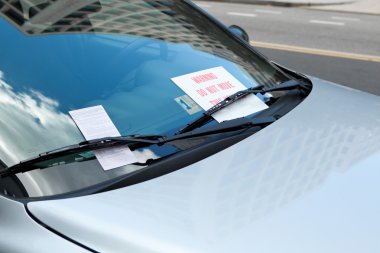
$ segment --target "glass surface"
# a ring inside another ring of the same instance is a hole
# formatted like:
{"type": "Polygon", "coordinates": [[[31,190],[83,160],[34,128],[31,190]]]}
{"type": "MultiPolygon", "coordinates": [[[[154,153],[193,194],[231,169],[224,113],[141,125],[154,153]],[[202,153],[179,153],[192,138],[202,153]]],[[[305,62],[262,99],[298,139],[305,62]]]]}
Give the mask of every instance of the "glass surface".
{"type": "MultiPolygon", "coordinates": [[[[202,14],[196,11],[185,1],[153,1],[149,0],[119,1],[53,1],[41,0],[9,1],[2,0],[0,4],[0,152],[0,159],[7,167],[47,151],[83,141],[83,137],[69,116],[68,111],[102,104],[122,135],[139,134],[167,134],[179,129],[203,112],[189,115],[175,99],[186,94],[170,80],[174,77],[214,67],[222,66],[247,87],[262,85],[272,86],[288,79],[260,56],[246,48],[202,14]]],[[[95,183],[116,175],[128,172],[131,168],[107,174],[98,167],[100,176],[85,183],[79,182],[78,187],[95,183]]],[[[148,158],[163,156],[174,151],[169,148],[159,154],[152,149],[138,150],[142,163],[148,158]]],[[[63,170],[84,173],[84,163],[71,163],[63,170]]],[[[23,182],[42,172],[31,172],[20,176],[23,182]]],[[[96,161],[92,160],[88,169],[93,168],[96,161]]],[[[41,181],[48,182],[48,178],[41,177],[41,181]]]]}

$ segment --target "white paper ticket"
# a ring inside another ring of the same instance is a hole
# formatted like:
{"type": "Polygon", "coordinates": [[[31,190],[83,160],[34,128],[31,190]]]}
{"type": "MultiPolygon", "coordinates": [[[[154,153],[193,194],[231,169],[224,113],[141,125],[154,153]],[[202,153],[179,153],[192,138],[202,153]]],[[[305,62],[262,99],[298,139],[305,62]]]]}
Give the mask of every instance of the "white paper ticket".
{"type": "MultiPolygon", "coordinates": [[[[90,140],[107,137],[117,137],[121,135],[104,109],[100,104],[99,106],[90,107],[72,111],[68,112],[82,133],[86,140],[90,140]]],[[[122,147],[115,147],[102,149],[93,151],[99,162],[104,170],[108,170],[120,167],[126,165],[131,164],[137,161],[133,153],[126,145],[122,147]]]]}

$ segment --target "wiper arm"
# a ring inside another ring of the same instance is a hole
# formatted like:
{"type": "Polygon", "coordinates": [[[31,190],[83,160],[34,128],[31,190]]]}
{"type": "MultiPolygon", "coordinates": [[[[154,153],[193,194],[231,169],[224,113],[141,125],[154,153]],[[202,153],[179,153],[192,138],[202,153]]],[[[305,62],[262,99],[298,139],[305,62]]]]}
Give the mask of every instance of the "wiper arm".
{"type": "Polygon", "coordinates": [[[85,141],[80,143],[40,154],[36,157],[26,160],[0,171],[0,176],[3,177],[42,168],[33,166],[34,164],[66,155],[87,151],[107,148],[124,145],[140,145],[138,146],[162,145],[170,142],[197,137],[223,133],[256,126],[261,128],[273,123],[276,119],[273,117],[260,117],[252,119],[247,119],[243,118],[222,123],[215,126],[186,133],[172,136],[169,137],[161,135],[138,135],[114,137],[109,137],[85,141]]]}
{"type": "Polygon", "coordinates": [[[175,133],[176,135],[181,134],[188,132],[205,124],[213,119],[212,116],[215,113],[246,96],[250,94],[260,94],[258,93],[264,94],[268,92],[280,91],[291,90],[297,88],[306,88],[306,84],[298,80],[290,80],[275,86],[268,88],[264,89],[257,87],[249,88],[245,90],[239,91],[233,94],[206,111],[198,118],[186,125],[186,126],[175,133]]]}

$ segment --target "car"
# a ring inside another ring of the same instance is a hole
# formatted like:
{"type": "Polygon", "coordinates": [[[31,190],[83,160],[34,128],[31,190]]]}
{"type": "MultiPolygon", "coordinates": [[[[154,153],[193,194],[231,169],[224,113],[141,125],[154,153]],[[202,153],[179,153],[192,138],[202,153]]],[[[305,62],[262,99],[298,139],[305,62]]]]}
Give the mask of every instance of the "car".
{"type": "Polygon", "coordinates": [[[293,71],[270,60],[249,44],[248,34],[238,26],[227,27],[190,1],[158,0],[0,0],[0,209],[0,252],[219,252],[288,252],[297,253],[380,252],[379,186],[380,172],[380,97],[293,71]]]}

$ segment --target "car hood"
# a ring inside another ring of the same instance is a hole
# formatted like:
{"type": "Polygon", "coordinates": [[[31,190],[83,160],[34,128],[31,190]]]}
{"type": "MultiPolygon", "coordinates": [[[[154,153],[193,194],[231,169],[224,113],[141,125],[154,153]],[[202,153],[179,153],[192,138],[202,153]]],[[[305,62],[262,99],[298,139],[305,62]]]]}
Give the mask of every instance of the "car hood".
{"type": "Polygon", "coordinates": [[[287,252],[297,253],[380,252],[380,199],[380,97],[336,85],[317,79],[312,79],[314,85],[311,93],[301,104],[278,121],[252,136],[210,157],[167,175],[135,185],[99,194],[68,199],[33,202],[26,205],[33,216],[54,230],[99,252],[262,252],[270,253],[287,252]]]}

